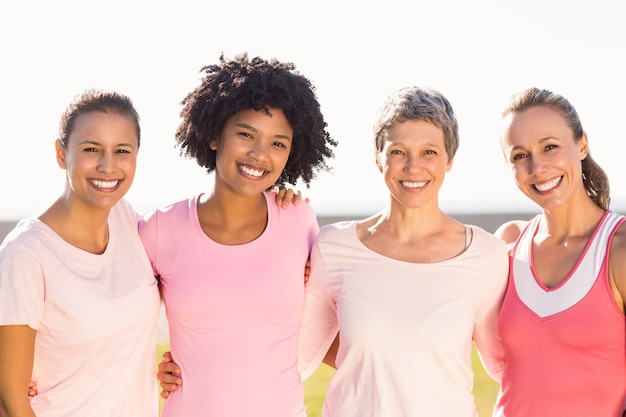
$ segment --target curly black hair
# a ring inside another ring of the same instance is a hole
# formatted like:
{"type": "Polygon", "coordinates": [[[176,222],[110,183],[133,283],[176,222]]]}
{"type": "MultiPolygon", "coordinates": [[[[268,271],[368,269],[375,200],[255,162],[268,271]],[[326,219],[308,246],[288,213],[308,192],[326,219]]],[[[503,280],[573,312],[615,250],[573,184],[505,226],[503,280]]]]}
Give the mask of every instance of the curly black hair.
{"type": "Polygon", "coordinates": [[[226,122],[229,118],[239,112],[251,109],[258,111],[262,109],[269,114],[269,108],[277,108],[283,111],[293,130],[293,142],[291,152],[285,168],[278,179],[277,184],[291,183],[295,185],[299,178],[309,187],[311,181],[319,170],[330,171],[327,159],[335,157],[332,148],[338,144],[326,130],[327,124],[324,119],[312,83],[297,71],[294,64],[280,62],[275,59],[267,60],[257,57],[249,59],[247,53],[242,53],[232,60],[225,60],[224,55],[220,55],[220,63],[203,67],[201,71],[205,74],[200,85],[181,102],[183,106],[180,115],[182,120],[176,132],[176,141],[183,156],[193,158],[210,173],[216,169],[216,151],[210,148],[209,143],[219,137],[226,122]]]}

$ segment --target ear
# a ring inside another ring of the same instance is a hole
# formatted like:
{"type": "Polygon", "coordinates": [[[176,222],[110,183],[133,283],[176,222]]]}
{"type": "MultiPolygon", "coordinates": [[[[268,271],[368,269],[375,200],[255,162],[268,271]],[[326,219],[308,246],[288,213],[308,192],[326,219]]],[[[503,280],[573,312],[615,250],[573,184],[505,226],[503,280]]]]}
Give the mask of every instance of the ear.
{"type": "Polygon", "coordinates": [[[450,172],[452,168],[454,160],[455,159],[450,159],[447,164],[446,169],[446,173],[450,172]]]}
{"type": "Polygon", "coordinates": [[[577,142],[579,150],[578,149],[579,154],[579,158],[582,162],[587,156],[589,152],[588,139],[586,133],[587,132],[583,132],[581,139],[577,142]]]}
{"type": "Polygon", "coordinates": [[[375,162],[378,169],[380,173],[383,173],[383,168],[382,164],[380,160],[380,153],[379,151],[375,149],[375,162]]]}
{"type": "Polygon", "coordinates": [[[218,146],[218,143],[217,139],[214,139],[209,142],[209,148],[214,151],[216,151],[218,146]]]}
{"type": "Polygon", "coordinates": [[[65,150],[61,144],[60,140],[58,138],[55,142],[55,150],[57,163],[61,169],[67,169],[67,167],[65,159],[66,155],[65,154],[65,150]]]}

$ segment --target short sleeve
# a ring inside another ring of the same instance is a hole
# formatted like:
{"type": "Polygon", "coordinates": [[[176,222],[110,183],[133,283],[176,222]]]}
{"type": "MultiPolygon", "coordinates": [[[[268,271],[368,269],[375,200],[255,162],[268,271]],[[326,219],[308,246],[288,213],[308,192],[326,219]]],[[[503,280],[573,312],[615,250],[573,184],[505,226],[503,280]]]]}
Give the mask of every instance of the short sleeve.
{"type": "Polygon", "coordinates": [[[27,325],[37,331],[43,315],[45,294],[44,273],[39,257],[21,241],[11,241],[4,244],[0,250],[0,325],[27,325]]]}
{"type": "Polygon", "coordinates": [[[138,227],[139,235],[149,259],[155,276],[159,275],[156,268],[158,245],[158,211],[156,211],[144,217],[139,217],[138,222],[138,227]]]}
{"type": "Polygon", "coordinates": [[[508,255],[505,242],[489,235],[493,242],[491,249],[485,253],[491,258],[485,265],[491,266],[485,270],[489,275],[484,277],[485,285],[482,299],[478,300],[479,309],[473,337],[481,360],[488,374],[497,381],[500,382],[504,358],[504,348],[498,330],[498,315],[507,285],[509,264],[508,255]]]}
{"type": "Polygon", "coordinates": [[[337,313],[335,304],[328,290],[325,264],[317,241],[314,245],[311,254],[311,269],[310,276],[305,288],[304,307],[300,333],[298,352],[298,366],[303,380],[311,376],[322,362],[338,331],[337,313]]]}

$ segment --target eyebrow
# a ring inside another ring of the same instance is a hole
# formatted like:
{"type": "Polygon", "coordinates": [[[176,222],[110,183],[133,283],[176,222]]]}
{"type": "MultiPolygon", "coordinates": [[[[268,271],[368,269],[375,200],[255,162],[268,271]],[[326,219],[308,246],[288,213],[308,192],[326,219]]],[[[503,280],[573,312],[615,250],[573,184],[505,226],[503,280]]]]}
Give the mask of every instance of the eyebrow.
{"type": "MultiPolygon", "coordinates": [[[[86,140],[79,142],[78,145],[87,145],[102,146],[102,144],[103,143],[92,140],[86,140]]],[[[134,148],[134,146],[132,143],[128,143],[124,142],[125,143],[119,143],[114,146],[119,147],[127,147],[134,148]]]]}
{"type": "MultiPolygon", "coordinates": [[[[236,126],[244,128],[252,131],[256,133],[259,131],[250,125],[244,122],[241,122],[236,124],[236,126]]],[[[277,134],[272,137],[277,138],[279,138],[291,141],[292,139],[291,137],[286,135],[281,134],[277,134]]]]}
{"type": "MultiPolygon", "coordinates": [[[[550,140],[556,140],[560,141],[560,139],[556,137],[552,136],[546,136],[548,137],[543,137],[538,140],[538,143],[541,144],[550,140]]],[[[510,149],[512,150],[523,149],[527,149],[524,147],[519,145],[515,145],[515,146],[510,149]]]]}

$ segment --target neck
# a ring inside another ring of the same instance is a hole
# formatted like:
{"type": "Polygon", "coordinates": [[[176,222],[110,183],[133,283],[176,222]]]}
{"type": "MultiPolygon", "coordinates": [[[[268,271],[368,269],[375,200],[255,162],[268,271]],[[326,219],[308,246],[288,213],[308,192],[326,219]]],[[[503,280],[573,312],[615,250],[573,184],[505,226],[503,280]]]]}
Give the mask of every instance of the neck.
{"type": "Polygon", "coordinates": [[[109,241],[109,233],[108,220],[111,209],[95,209],[62,197],[59,199],[38,218],[46,224],[65,241],[78,248],[96,254],[103,253],[109,241]]]}
{"type": "Polygon", "coordinates": [[[410,208],[397,204],[392,201],[375,219],[368,228],[372,232],[379,229],[383,229],[388,233],[393,233],[399,236],[403,236],[407,237],[411,236],[415,237],[426,234],[430,234],[434,230],[440,230],[442,225],[453,220],[448,216],[442,212],[438,205],[432,204],[417,208],[410,208]]]}
{"type": "Polygon", "coordinates": [[[587,201],[581,203],[575,206],[572,205],[560,207],[553,209],[543,209],[542,212],[543,217],[539,227],[538,234],[542,234],[551,236],[556,239],[566,241],[569,237],[584,236],[591,234],[606,211],[596,205],[591,199],[587,198],[587,201]]]}

